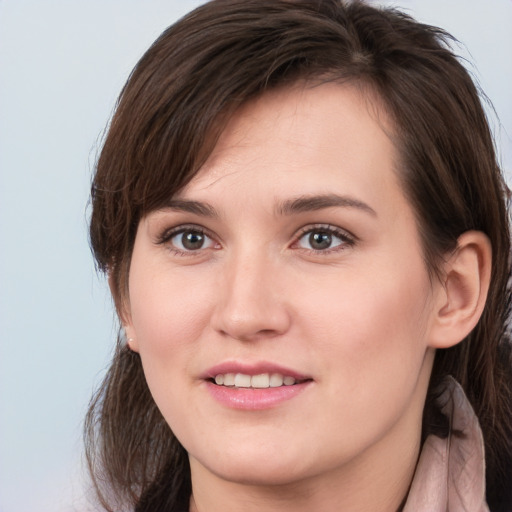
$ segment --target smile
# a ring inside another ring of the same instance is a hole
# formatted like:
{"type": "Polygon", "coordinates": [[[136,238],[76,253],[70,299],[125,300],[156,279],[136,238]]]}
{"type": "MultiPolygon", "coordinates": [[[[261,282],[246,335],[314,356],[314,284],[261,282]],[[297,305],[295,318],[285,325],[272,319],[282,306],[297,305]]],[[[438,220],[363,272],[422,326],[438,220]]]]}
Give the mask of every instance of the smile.
{"type": "Polygon", "coordinates": [[[217,374],[214,379],[215,383],[219,386],[238,388],[253,388],[257,389],[276,388],[283,386],[290,386],[295,385],[298,381],[294,377],[285,375],[278,373],[264,373],[256,375],[251,375],[240,373],[228,373],[224,374],[217,374]]]}
{"type": "Polygon", "coordinates": [[[211,397],[218,403],[231,409],[246,410],[262,410],[275,408],[301,394],[313,385],[314,381],[309,375],[305,375],[291,369],[268,362],[262,362],[251,364],[231,361],[216,365],[203,374],[202,379],[211,397]]]}

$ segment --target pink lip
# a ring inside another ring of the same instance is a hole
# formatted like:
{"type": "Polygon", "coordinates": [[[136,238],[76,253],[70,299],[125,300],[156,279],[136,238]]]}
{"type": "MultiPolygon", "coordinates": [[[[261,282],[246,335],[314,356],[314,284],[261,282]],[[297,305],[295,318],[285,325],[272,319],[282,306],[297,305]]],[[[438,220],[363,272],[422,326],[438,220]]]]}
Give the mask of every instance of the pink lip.
{"type": "Polygon", "coordinates": [[[305,381],[301,383],[289,386],[283,386],[275,388],[254,389],[250,388],[234,388],[217,385],[210,381],[205,381],[206,386],[211,396],[221,404],[230,408],[250,410],[260,410],[272,408],[282,403],[295,397],[307,388],[313,381],[305,381]]]}
{"type": "Polygon", "coordinates": [[[293,370],[271,363],[264,362],[253,364],[247,364],[235,362],[225,362],[210,368],[203,376],[207,390],[214,399],[221,404],[232,409],[253,410],[262,410],[272,408],[299,395],[312,384],[312,379],[293,370]],[[212,380],[217,374],[242,373],[250,376],[266,373],[277,373],[295,378],[299,382],[293,385],[273,388],[238,388],[216,385],[212,380]]]}

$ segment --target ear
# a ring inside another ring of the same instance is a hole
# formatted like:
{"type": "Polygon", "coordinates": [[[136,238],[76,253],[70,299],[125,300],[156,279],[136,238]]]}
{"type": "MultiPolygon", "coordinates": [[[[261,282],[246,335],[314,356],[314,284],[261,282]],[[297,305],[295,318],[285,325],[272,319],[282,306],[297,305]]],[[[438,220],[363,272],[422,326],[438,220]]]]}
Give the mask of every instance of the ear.
{"type": "Polygon", "coordinates": [[[456,249],[442,266],[442,279],[440,283],[436,283],[437,291],[434,297],[434,316],[430,339],[430,346],[434,348],[447,348],[455,345],[463,340],[477,324],[484,309],[490,282],[492,257],[492,249],[489,239],[484,233],[477,231],[469,231],[464,233],[459,237],[456,249]]]}
{"type": "Polygon", "coordinates": [[[108,283],[114,302],[118,316],[121,321],[127,344],[132,351],[138,352],[138,343],[137,343],[132,321],[130,307],[128,298],[123,297],[117,285],[112,272],[110,272],[108,278],[108,283]]]}

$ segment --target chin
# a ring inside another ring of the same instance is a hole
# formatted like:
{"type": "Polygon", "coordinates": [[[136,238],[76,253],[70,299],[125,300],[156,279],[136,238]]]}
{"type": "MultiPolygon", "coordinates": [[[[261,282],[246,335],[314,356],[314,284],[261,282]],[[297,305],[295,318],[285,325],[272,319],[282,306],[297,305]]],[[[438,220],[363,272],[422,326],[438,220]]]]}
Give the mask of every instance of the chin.
{"type": "Polygon", "coordinates": [[[254,463],[254,465],[244,463],[240,464],[232,464],[228,467],[219,468],[215,475],[224,480],[243,485],[267,487],[270,486],[284,486],[289,485],[301,480],[307,476],[299,472],[294,468],[290,467],[285,464],[273,464],[269,465],[267,459],[267,464],[254,463]]]}
{"type": "Polygon", "coordinates": [[[300,454],[294,457],[288,452],[284,458],[283,450],[259,450],[256,446],[255,454],[251,454],[244,450],[240,450],[235,453],[226,453],[216,457],[206,457],[195,461],[222,480],[240,484],[258,486],[273,486],[288,485],[308,477],[311,470],[304,466],[304,461],[300,454]]]}

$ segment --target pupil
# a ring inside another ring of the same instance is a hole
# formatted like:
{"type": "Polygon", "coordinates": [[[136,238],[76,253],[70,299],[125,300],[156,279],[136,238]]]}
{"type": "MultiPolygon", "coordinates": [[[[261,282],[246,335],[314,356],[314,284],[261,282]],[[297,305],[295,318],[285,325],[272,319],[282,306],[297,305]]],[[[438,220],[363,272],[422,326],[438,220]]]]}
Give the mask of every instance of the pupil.
{"type": "Polygon", "coordinates": [[[190,250],[199,249],[201,248],[204,242],[204,235],[199,232],[187,232],[182,234],[182,243],[185,248],[190,250]]]}
{"type": "Polygon", "coordinates": [[[330,234],[325,232],[316,232],[310,234],[309,239],[310,244],[312,248],[317,250],[321,249],[325,249],[329,248],[332,242],[332,238],[330,234]]]}

